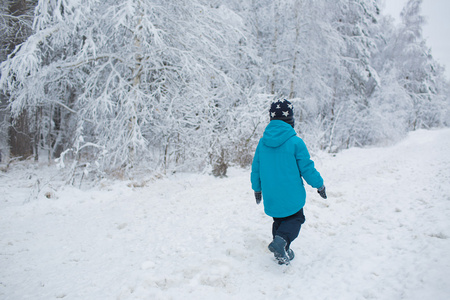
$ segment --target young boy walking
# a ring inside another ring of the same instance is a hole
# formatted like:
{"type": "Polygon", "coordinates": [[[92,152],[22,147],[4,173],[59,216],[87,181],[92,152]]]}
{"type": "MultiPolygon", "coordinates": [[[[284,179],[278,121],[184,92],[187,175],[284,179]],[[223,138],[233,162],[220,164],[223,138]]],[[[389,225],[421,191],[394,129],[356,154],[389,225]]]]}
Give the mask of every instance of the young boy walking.
{"type": "Polygon", "coordinates": [[[301,138],[297,136],[294,128],[293,105],[288,101],[284,99],[272,103],[270,109],[270,120],[256,149],[252,164],[251,181],[257,204],[263,199],[265,213],[273,219],[272,233],[273,240],[268,247],[279,263],[288,265],[294,257],[294,252],[289,248],[292,241],[297,238],[301,227],[305,220],[302,208],[305,204],[306,194],[302,178],[311,186],[318,189],[320,196],[325,199],[327,198],[324,184],[321,175],[315,168],[305,144],[301,138]]]}

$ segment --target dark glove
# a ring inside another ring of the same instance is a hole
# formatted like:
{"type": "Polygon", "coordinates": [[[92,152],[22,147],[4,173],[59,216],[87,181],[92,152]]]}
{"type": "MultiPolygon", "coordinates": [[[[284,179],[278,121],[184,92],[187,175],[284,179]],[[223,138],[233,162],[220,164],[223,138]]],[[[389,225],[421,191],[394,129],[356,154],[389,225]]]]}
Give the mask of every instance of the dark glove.
{"type": "Polygon", "coordinates": [[[319,188],[317,192],[319,193],[322,198],[327,199],[326,190],[325,186],[324,185],[320,188],[319,188]]]}
{"type": "Polygon", "coordinates": [[[254,192],[255,197],[257,205],[258,204],[260,204],[262,197],[262,193],[260,192],[254,192]]]}

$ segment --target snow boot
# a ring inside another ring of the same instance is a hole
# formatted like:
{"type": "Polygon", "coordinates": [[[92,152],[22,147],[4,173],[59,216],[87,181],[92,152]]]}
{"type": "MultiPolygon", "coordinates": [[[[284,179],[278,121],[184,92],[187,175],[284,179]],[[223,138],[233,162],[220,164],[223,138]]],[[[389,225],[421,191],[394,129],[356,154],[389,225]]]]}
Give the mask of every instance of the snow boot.
{"type": "Polygon", "coordinates": [[[286,251],[287,242],[281,237],[277,235],[276,235],[272,242],[270,243],[268,247],[271,252],[275,254],[274,255],[280,265],[283,264],[289,265],[290,261],[288,254],[286,251]]]}
{"type": "MultiPolygon", "coordinates": [[[[295,255],[293,250],[291,249],[289,249],[286,251],[289,259],[291,262],[294,259],[295,255]]],[[[279,254],[275,253],[274,254],[274,255],[277,260],[278,262],[279,260],[279,264],[283,264],[281,263],[280,263],[279,259],[278,261],[279,254]]]]}

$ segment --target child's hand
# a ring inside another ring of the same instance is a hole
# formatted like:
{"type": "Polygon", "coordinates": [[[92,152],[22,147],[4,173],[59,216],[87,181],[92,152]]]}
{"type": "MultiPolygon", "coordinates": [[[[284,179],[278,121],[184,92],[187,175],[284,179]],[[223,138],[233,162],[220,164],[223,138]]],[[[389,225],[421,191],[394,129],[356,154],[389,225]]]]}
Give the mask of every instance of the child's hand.
{"type": "Polygon", "coordinates": [[[260,192],[254,192],[255,197],[257,205],[258,204],[260,204],[262,197],[262,193],[260,192]]]}
{"type": "Polygon", "coordinates": [[[326,190],[325,186],[323,185],[322,187],[318,189],[318,192],[322,198],[327,199],[326,190]]]}

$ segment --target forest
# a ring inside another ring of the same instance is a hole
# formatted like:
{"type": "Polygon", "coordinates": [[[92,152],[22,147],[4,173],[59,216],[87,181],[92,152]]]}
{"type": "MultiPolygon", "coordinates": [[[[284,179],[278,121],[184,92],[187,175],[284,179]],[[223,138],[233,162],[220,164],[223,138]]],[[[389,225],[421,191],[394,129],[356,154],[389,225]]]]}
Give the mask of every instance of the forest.
{"type": "Polygon", "coordinates": [[[400,140],[410,131],[450,126],[449,83],[444,75],[444,67],[435,60],[421,30],[426,21],[421,14],[421,0],[409,0],[402,11],[399,25],[382,11],[382,2],[377,0],[125,0],[0,0],[0,150],[2,163],[23,160],[47,161],[66,170],[68,181],[87,175],[96,177],[113,176],[128,178],[139,172],[166,174],[182,171],[195,172],[209,170],[216,176],[224,176],[229,165],[245,167],[251,164],[255,147],[269,120],[269,106],[274,99],[286,98],[294,104],[295,128],[312,153],[319,151],[335,153],[348,148],[390,144],[400,140]]]}

